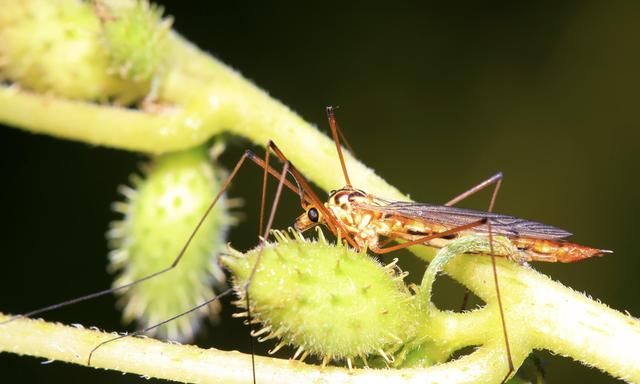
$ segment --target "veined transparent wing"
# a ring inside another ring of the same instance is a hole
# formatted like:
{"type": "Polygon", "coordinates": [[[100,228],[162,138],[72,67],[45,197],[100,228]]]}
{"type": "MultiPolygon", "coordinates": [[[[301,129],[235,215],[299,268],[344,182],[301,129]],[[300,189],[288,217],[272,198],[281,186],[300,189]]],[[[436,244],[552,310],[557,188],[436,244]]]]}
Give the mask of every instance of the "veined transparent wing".
{"type": "MultiPolygon", "coordinates": [[[[486,218],[490,220],[492,233],[512,237],[526,237],[531,238],[557,240],[569,237],[572,233],[556,227],[549,225],[512,216],[461,208],[423,203],[418,203],[398,201],[389,201],[377,198],[375,202],[381,205],[357,205],[362,208],[379,211],[389,215],[396,215],[403,218],[439,224],[451,228],[471,223],[486,218]]],[[[478,232],[489,233],[488,225],[473,227],[473,231],[478,232]]]]}

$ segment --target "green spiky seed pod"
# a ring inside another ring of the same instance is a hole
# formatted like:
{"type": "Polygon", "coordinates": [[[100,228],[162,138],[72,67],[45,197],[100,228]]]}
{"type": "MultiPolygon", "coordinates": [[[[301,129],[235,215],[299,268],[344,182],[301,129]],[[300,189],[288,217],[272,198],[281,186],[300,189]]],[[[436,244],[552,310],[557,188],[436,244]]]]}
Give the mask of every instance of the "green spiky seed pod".
{"type": "Polygon", "coordinates": [[[113,100],[122,104],[133,103],[145,97],[150,92],[150,82],[130,81],[134,79],[147,79],[161,60],[159,53],[163,48],[162,42],[169,25],[160,19],[160,12],[155,8],[135,2],[136,6],[129,7],[130,13],[122,11],[118,12],[119,17],[111,22],[104,22],[109,16],[105,15],[105,2],[92,3],[76,0],[30,0],[22,1],[0,0],[0,64],[0,78],[13,82],[27,89],[73,99],[104,102],[113,100]],[[144,33],[131,27],[133,22],[146,20],[140,28],[144,33]],[[135,40],[129,41],[125,38],[124,33],[130,33],[135,40]],[[145,35],[154,43],[146,46],[149,41],[142,42],[145,35]],[[152,21],[157,21],[154,26],[156,32],[150,31],[152,21]],[[129,54],[133,57],[128,60],[123,56],[129,54]]]}
{"type": "MultiPolygon", "coordinates": [[[[310,354],[320,357],[325,363],[331,360],[346,360],[349,366],[356,358],[366,364],[368,355],[380,355],[389,362],[394,352],[401,348],[404,342],[412,338],[419,323],[419,316],[411,294],[402,281],[405,275],[397,273],[393,264],[385,268],[364,253],[357,253],[343,246],[328,245],[322,236],[319,242],[306,241],[294,231],[292,238],[280,232],[274,232],[279,242],[265,246],[253,280],[250,285],[249,292],[252,317],[263,324],[263,328],[254,333],[262,336],[259,340],[279,338],[280,342],[272,352],[285,345],[290,345],[297,349],[295,357],[303,358],[310,354]]],[[[238,305],[245,307],[244,286],[260,252],[260,247],[243,255],[235,252],[230,256],[223,256],[222,261],[234,275],[234,284],[239,295],[238,305]]]]}
{"type": "Polygon", "coordinates": [[[146,1],[138,0],[125,2],[109,0],[103,2],[102,12],[106,13],[101,18],[104,26],[103,33],[104,41],[111,63],[111,69],[121,77],[136,82],[149,82],[163,64],[167,52],[168,36],[172,19],[162,19],[163,8],[150,4],[146,1]]]}
{"type": "MultiPolygon", "coordinates": [[[[113,249],[110,255],[111,269],[121,271],[113,286],[120,286],[168,267],[178,255],[220,187],[216,169],[212,166],[204,147],[181,152],[163,155],[155,159],[147,170],[145,178],[133,178],[133,188],[123,187],[121,191],[128,201],[114,204],[114,209],[125,214],[124,220],[113,223],[108,233],[113,249]]],[[[231,219],[226,210],[226,201],[224,196],[216,205],[196,235],[176,268],[122,292],[121,302],[124,306],[124,319],[129,321],[135,318],[144,327],[154,324],[187,310],[213,296],[211,285],[220,286],[224,281],[224,275],[217,264],[215,258],[224,242],[226,232],[231,219]]],[[[179,318],[155,330],[157,335],[174,340],[187,340],[192,338],[203,316],[208,313],[215,318],[217,306],[179,318]]]]}

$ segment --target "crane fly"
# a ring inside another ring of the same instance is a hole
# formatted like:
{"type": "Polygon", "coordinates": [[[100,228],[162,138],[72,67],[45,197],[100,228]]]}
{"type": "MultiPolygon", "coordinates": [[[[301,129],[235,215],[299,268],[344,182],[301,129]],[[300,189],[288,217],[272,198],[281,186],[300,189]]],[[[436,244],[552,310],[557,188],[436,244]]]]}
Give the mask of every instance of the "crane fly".
{"type": "MultiPolygon", "coordinates": [[[[35,310],[12,318],[28,317],[126,289],[169,272],[179,264],[196,233],[247,159],[264,169],[259,230],[265,240],[271,229],[282,191],[285,187],[298,195],[304,212],[295,221],[294,226],[300,233],[318,225],[324,225],[338,238],[358,250],[370,250],[375,253],[382,254],[419,244],[440,248],[444,247],[454,239],[467,234],[479,234],[488,236],[490,249],[493,250],[492,235],[500,235],[508,238],[517,247],[517,254],[505,256],[520,263],[530,261],[571,262],[612,252],[566,242],[571,233],[549,225],[491,212],[502,180],[501,172],[495,175],[461,194],[443,205],[388,200],[365,192],[352,186],[347,170],[340,142],[340,137],[348,145],[336,121],[333,108],[327,107],[327,113],[330,127],[346,184],[342,188],[331,191],[326,202],[321,200],[301,173],[272,141],[268,141],[264,159],[247,150],[241,157],[223,183],[221,189],[213,199],[179,253],[170,265],[163,269],[124,285],[100,291],[35,310]],[[487,212],[457,208],[452,205],[491,185],[495,185],[487,212]],[[266,225],[263,220],[265,209],[267,179],[269,174],[279,180],[266,225]],[[275,154],[284,165],[280,172],[269,164],[270,154],[275,154]],[[387,246],[392,240],[406,240],[403,243],[387,246]]],[[[102,346],[128,336],[143,334],[179,317],[197,310],[233,292],[232,287],[189,310],[159,323],[129,334],[112,338],[97,345],[89,354],[89,364],[93,354],[102,346]]],[[[509,366],[509,370],[503,382],[509,378],[514,369],[512,361],[499,289],[495,260],[496,255],[492,250],[491,255],[496,290],[509,366]]],[[[259,264],[264,243],[263,239],[256,261],[244,287],[250,330],[252,326],[248,289],[259,264]]],[[[255,366],[252,353],[253,382],[255,383],[255,366]]]]}
{"type": "Polygon", "coordinates": [[[509,259],[520,263],[532,261],[557,262],[573,262],[595,256],[600,256],[611,251],[571,243],[565,240],[571,233],[552,226],[511,216],[454,207],[383,199],[350,186],[346,186],[338,190],[331,191],[324,213],[329,213],[330,218],[325,218],[314,205],[305,206],[305,213],[298,217],[294,225],[297,230],[302,232],[317,225],[332,221],[340,222],[342,226],[353,238],[359,249],[368,249],[375,253],[387,253],[407,246],[406,243],[385,248],[380,246],[381,238],[385,239],[384,243],[398,239],[407,240],[410,245],[421,244],[439,248],[446,247],[453,239],[467,234],[498,235],[506,237],[517,247],[518,254],[506,255],[509,259]]]}

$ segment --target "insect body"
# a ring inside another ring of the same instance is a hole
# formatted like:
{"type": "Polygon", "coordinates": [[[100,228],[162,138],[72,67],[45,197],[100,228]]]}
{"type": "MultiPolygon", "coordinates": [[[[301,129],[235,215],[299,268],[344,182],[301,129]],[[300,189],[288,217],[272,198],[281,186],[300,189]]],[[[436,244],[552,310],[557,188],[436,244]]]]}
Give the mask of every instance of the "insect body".
{"type": "Polygon", "coordinates": [[[350,234],[360,249],[368,249],[378,253],[385,253],[381,246],[382,242],[398,239],[413,241],[426,237],[433,237],[423,243],[426,245],[442,248],[458,237],[467,234],[493,234],[507,237],[518,249],[518,254],[500,255],[521,263],[532,261],[557,262],[572,262],[595,256],[600,256],[611,251],[588,247],[568,242],[564,239],[571,236],[570,232],[548,225],[511,216],[453,207],[418,203],[385,200],[349,186],[332,192],[324,206],[331,217],[326,219],[313,205],[309,204],[304,208],[306,212],[297,218],[295,226],[299,231],[304,231],[319,224],[324,224],[327,220],[336,221],[350,234]],[[474,223],[479,225],[447,235],[442,234],[474,223]],[[491,220],[490,224],[479,222],[483,220],[491,220]]]}

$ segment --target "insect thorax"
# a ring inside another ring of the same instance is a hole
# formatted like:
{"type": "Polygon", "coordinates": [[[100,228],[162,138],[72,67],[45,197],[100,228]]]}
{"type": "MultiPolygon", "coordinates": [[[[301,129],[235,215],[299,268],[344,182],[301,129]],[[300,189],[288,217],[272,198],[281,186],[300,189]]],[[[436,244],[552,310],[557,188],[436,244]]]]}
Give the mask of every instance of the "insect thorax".
{"type": "Polygon", "coordinates": [[[362,191],[351,188],[344,188],[331,194],[326,206],[354,240],[361,248],[377,248],[379,236],[385,236],[389,231],[388,224],[382,219],[383,213],[370,209],[363,208],[363,206],[374,206],[378,204],[373,197],[362,191]]]}

